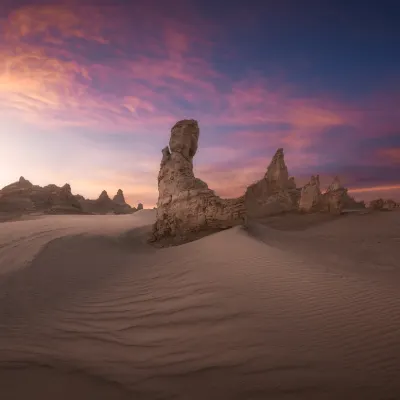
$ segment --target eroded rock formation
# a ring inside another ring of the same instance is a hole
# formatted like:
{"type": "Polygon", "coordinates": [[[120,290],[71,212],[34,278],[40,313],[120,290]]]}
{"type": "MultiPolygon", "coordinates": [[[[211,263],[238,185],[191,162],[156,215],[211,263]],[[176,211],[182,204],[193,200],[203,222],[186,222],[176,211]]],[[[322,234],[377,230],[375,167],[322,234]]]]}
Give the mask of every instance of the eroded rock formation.
{"type": "Polygon", "coordinates": [[[85,212],[92,214],[129,214],[134,212],[137,210],[126,203],[123,192],[120,188],[115,196],[111,199],[108,194],[104,189],[99,196],[98,199],[94,200],[86,199],[79,195],[79,201],[85,212]]]}
{"type": "Polygon", "coordinates": [[[171,130],[170,145],[162,150],[162,157],[158,179],[159,196],[157,206],[157,215],[150,240],[154,241],[164,238],[173,237],[179,240],[185,240],[190,233],[206,230],[227,228],[244,223],[245,216],[244,198],[230,199],[222,199],[214,194],[208,187],[206,183],[195,177],[193,171],[193,158],[197,151],[200,131],[196,120],[181,120],[175,124],[171,130]]]}
{"type": "Polygon", "coordinates": [[[289,177],[288,170],[285,162],[283,149],[279,148],[276,152],[271,161],[263,178],[247,188],[245,195],[245,200],[246,210],[249,217],[263,217],[277,214],[297,209],[299,198],[299,191],[296,187],[294,177],[289,177]]]}
{"type": "Polygon", "coordinates": [[[138,203],[137,209],[138,211],[143,209],[143,204],[142,203],[138,203]]]}
{"type": "Polygon", "coordinates": [[[299,203],[299,210],[305,212],[311,212],[320,210],[321,204],[322,196],[320,188],[320,184],[319,175],[312,175],[309,183],[308,183],[301,189],[301,193],[299,203]]]}
{"type": "Polygon", "coordinates": [[[324,194],[320,197],[321,201],[321,211],[329,212],[329,213],[338,215],[342,213],[345,203],[345,198],[347,195],[347,190],[341,185],[340,180],[338,176],[336,176],[333,181],[324,194]]]}
{"type": "Polygon", "coordinates": [[[120,189],[118,189],[117,194],[113,197],[113,201],[117,204],[122,205],[128,204],[125,202],[125,198],[122,190],[120,189]]]}
{"type": "Polygon", "coordinates": [[[82,213],[82,208],[78,200],[72,195],[70,185],[66,184],[62,187],[52,184],[42,187],[33,184],[21,176],[19,180],[3,188],[0,192],[0,211],[11,213],[22,214],[34,212],[53,213],[82,213]]]}

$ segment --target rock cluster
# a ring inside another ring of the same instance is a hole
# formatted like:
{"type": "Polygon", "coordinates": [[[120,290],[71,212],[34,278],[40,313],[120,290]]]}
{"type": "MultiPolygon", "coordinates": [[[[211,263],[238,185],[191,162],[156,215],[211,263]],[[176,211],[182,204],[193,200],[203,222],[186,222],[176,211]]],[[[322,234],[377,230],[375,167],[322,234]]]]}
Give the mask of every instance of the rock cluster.
{"type": "Polygon", "coordinates": [[[227,228],[243,223],[245,216],[244,196],[234,199],[222,199],[209,189],[206,183],[194,176],[193,169],[193,158],[197,152],[200,130],[196,120],[180,120],[172,127],[169,145],[162,150],[162,157],[158,179],[158,186],[159,194],[157,206],[157,214],[150,241],[171,237],[180,240],[184,240],[193,232],[227,228]]]}
{"type": "Polygon", "coordinates": [[[393,211],[395,209],[399,207],[399,206],[394,200],[390,199],[384,199],[380,198],[378,199],[372,200],[369,204],[369,208],[373,210],[389,211],[393,211]]]}
{"type": "Polygon", "coordinates": [[[99,196],[98,199],[94,200],[86,199],[79,195],[79,201],[84,211],[91,214],[129,214],[135,212],[137,208],[133,208],[128,204],[126,202],[123,192],[120,188],[115,196],[111,199],[108,194],[104,189],[99,196]]]}
{"type": "Polygon", "coordinates": [[[19,181],[13,183],[3,188],[0,192],[0,211],[4,212],[20,214],[35,212],[54,213],[82,213],[82,208],[78,200],[72,195],[70,185],[66,184],[60,187],[53,184],[42,187],[34,185],[23,177],[20,177],[19,181]]]}
{"type": "Polygon", "coordinates": [[[247,188],[245,195],[245,204],[248,217],[263,217],[277,214],[297,209],[299,198],[299,191],[296,186],[294,178],[289,176],[287,167],[285,163],[283,149],[279,148],[276,152],[271,161],[263,178],[247,188]]]}
{"type": "Polygon", "coordinates": [[[328,212],[332,214],[340,215],[344,209],[354,209],[365,208],[365,204],[362,202],[358,202],[348,195],[348,190],[342,186],[338,176],[337,175],[324,193],[321,192],[319,175],[312,175],[309,183],[308,183],[302,188],[299,205],[299,210],[303,212],[328,212]]]}
{"type": "Polygon", "coordinates": [[[70,185],[66,184],[62,187],[52,184],[42,187],[34,184],[22,177],[17,181],[7,186],[0,190],[0,213],[14,215],[21,215],[29,213],[68,214],[105,214],[109,213],[122,214],[131,213],[137,210],[126,203],[123,194],[122,190],[119,190],[112,201],[105,190],[102,192],[97,200],[90,200],[86,199],[82,196],[72,194],[70,185]]]}

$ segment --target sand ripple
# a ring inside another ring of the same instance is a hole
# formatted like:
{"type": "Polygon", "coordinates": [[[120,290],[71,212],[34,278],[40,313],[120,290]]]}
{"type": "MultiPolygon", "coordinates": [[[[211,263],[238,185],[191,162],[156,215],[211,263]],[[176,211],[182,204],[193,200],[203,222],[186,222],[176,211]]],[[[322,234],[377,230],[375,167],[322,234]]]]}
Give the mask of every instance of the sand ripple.
{"type": "MultiPolygon", "coordinates": [[[[0,278],[0,386],[10,398],[22,398],[23,390],[30,390],[30,398],[43,398],[45,387],[58,398],[163,399],[394,399],[400,397],[400,306],[399,285],[385,279],[378,280],[357,270],[335,271],[305,253],[266,244],[268,237],[254,238],[241,228],[234,228],[179,247],[155,250],[140,243],[141,251],[133,251],[122,236],[69,233],[48,243],[28,267],[19,269],[0,278]],[[21,381],[28,382],[21,388],[21,381]]],[[[139,241],[140,235],[131,232],[129,237],[139,241]]]]}

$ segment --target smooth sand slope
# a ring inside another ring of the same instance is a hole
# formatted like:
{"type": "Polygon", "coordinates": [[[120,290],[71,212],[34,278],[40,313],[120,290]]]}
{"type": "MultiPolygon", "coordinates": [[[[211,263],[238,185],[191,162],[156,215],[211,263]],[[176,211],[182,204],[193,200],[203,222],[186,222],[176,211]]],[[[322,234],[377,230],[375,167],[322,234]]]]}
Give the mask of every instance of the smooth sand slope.
{"type": "Polygon", "coordinates": [[[155,212],[145,211],[131,215],[119,216],[42,217],[36,220],[4,223],[0,225],[0,368],[1,399],[194,399],[399,399],[400,394],[400,212],[361,216],[351,216],[310,226],[299,220],[267,220],[264,224],[250,223],[248,229],[236,228],[221,232],[178,247],[155,249],[145,244],[145,236],[155,212]]]}

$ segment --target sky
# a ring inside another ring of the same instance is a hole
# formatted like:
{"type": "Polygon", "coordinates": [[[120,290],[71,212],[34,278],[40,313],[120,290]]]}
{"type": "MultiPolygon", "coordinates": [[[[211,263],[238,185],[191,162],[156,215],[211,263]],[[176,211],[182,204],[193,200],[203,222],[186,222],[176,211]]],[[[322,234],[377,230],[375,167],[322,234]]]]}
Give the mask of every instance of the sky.
{"type": "Polygon", "coordinates": [[[356,198],[368,200],[379,197],[400,199],[400,23],[400,3],[395,0],[344,1],[316,0],[234,0],[54,1],[0,0],[0,188],[22,176],[38,185],[71,183],[73,193],[96,199],[103,189],[113,196],[121,187],[129,204],[144,203],[145,207],[153,207],[157,201],[157,176],[161,159],[161,149],[168,144],[171,126],[180,119],[193,118],[200,123],[199,149],[194,161],[194,172],[222,197],[235,197],[243,194],[248,185],[262,178],[276,149],[283,146],[289,172],[300,186],[313,174],[319,174],[324,188],[338,173],[342,182],[356,198]]]}

